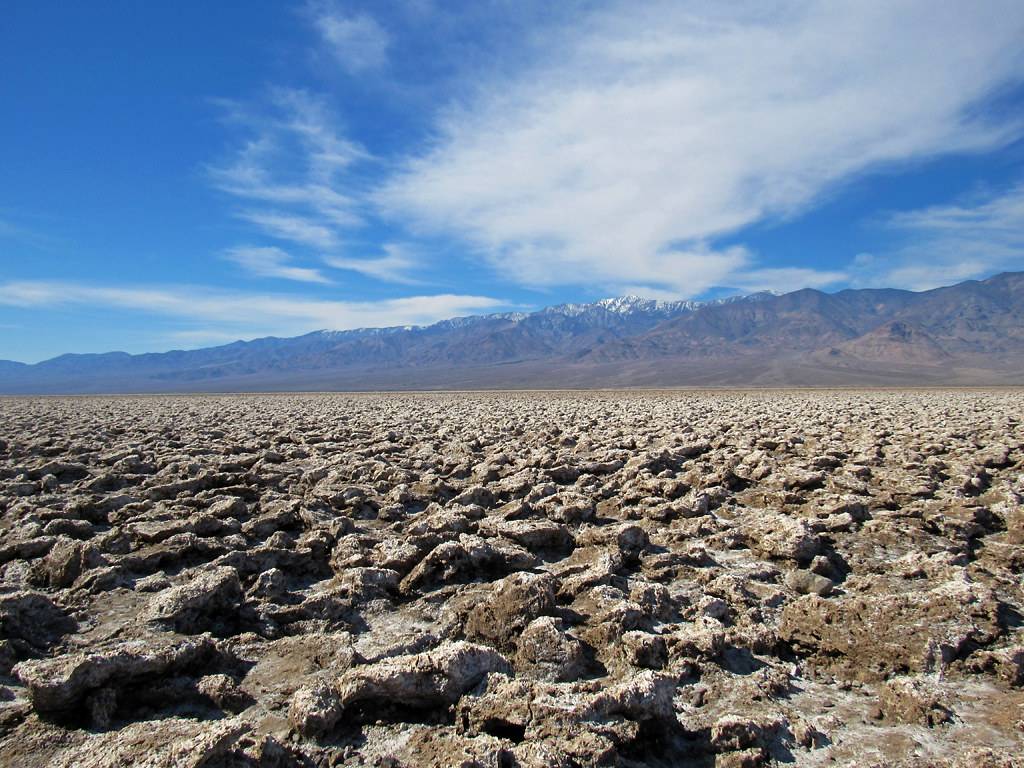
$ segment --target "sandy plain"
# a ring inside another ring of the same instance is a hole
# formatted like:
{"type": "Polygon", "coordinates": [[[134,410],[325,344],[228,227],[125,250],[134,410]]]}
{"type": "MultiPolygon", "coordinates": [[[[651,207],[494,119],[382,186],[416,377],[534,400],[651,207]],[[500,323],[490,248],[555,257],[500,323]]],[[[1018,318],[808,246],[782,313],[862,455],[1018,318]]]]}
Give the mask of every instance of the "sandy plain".
{"type": "Polygon", "coordinates": [[[459,393],[0,399],[0,766],[495,766],[1013,766],[1024,751],[1024,391],[1009,390],[459,393]]]}

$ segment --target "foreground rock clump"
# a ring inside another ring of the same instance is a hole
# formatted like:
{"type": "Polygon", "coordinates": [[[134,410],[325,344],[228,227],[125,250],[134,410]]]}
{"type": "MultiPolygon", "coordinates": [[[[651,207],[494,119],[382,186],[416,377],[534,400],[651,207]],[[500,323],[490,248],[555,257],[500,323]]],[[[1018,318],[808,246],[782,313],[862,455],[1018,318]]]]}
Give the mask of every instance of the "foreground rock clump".
{"type": "Polygon", "coordinates": [[[755,766],[778,765],[1016,766],[1024,748],[1024,398],[1020,392],[484,394],[11,399],[0,402],[0,765],[36,766],[409,766],[755,766]]]}

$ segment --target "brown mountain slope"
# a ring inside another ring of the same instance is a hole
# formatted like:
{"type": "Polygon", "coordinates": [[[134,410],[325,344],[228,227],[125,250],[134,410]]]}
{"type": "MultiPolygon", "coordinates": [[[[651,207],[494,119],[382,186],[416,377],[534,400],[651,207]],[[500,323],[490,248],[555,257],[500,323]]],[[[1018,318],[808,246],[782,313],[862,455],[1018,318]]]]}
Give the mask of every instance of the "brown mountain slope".
{"type": "Polygon", "coordinates": [[[903,321],[896,320],[887,322],[863,335],[854,339],[812,354],[812,359],[832,364],[853,365],[862,362],[889,364],[942,365],[950,362],[954,357],[939,345],[931,336],[920,328],[903,321]]]}
{"type": "Polygon", "coordinates": [[[805,385],[1006,384],[1024,383],[1024,273],[1009,273],[920,293],[895,289],[845,290],[832,294],[806,289],[779,296],[761,294],[709,304],[661,304],[633,297],[551,308],[530,314],[498,315],[450,320],[427,327],[318,332],[291,339],[268,338],[199,350],[142,355],[67,355],[34,365],[0,365],[0,393],[204,391],[545,387],[801,386],[805,385]]]}
{"type": "Polygon", "coordinates": [[[983,281],[972,281],[920,293],[892,290],[847,290],[832,294],[806,289],[754,302],[745,301],[707,307],[667,321],[642,334],[588,349],[579,359],[594,362],[737,357],[762,354],[797,356],[816,354],[821,350],[840,349],[875,331],[879,332],[846,350],[849,356],[872,361],[908,364],[954,358],[986,363],[985,367],[1000,368],[1002,359],[1024,355],[1024,273],[1005,273],[983,281]],[[904,339],[893,323],[900,322],[910,335],[904,339]]]}
{"type": "Polygon", "coordinates": [[[812,289],[802,290],[753,302],[740,302],[703,308],[699,311],[665,322],[648,332],[629,339],[617,340],[590,350],[581,359],[604,362],[656,358],[711,358],[779,352],[792,353],[809,352],[855,339],[889,319],[913,301],[913,293],[901,291],[845,291],[839,294],[828,294],[812,289]]]}

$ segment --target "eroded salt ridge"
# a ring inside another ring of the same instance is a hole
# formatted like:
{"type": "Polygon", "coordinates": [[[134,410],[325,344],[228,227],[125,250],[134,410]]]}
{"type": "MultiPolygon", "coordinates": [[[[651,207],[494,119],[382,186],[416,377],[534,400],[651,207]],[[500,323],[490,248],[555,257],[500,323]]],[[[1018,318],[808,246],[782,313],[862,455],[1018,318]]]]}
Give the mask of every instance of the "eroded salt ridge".
{"type": "Polygon", "coordinates": [[[607,393],[258,396],[0,400],[0,764],[7,766],[208,766],[727,766],[794,765],[1010,766],[1024,750],[1024,588],[1024,394],[1016,391],[959,392],[607,393]]]}

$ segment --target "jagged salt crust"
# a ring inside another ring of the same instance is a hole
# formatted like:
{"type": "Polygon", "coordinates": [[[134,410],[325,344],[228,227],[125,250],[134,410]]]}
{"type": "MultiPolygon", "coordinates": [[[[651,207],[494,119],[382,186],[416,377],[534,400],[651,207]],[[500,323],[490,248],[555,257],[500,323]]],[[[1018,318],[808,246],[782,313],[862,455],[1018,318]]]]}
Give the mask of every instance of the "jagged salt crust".
{"type": "Polygon", "coordinates": [[[535,393],[0,399],[0,766],[123,766],[680,766],[1012,766],[1024,751],[1024,425],[1024,395],[1010,390],[983,392],[535,393]]]}

